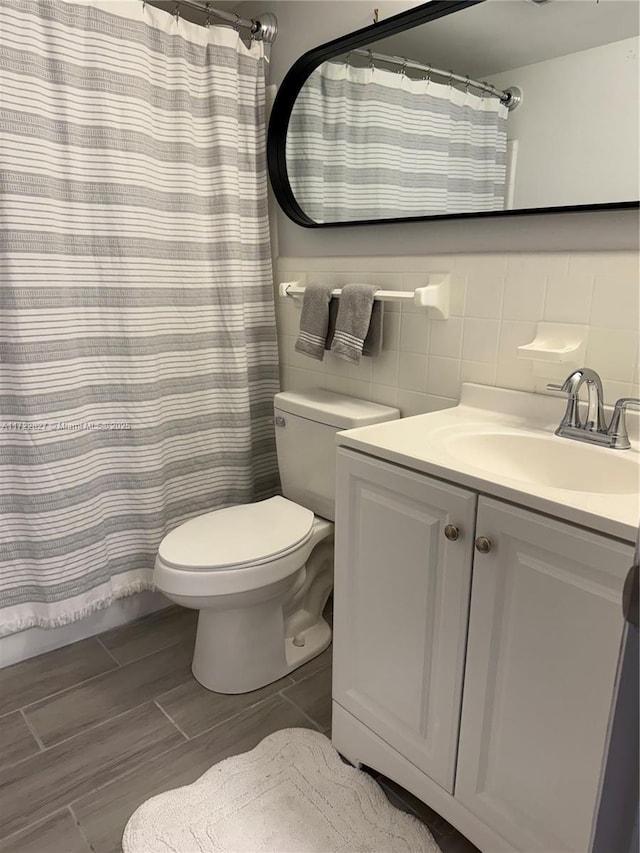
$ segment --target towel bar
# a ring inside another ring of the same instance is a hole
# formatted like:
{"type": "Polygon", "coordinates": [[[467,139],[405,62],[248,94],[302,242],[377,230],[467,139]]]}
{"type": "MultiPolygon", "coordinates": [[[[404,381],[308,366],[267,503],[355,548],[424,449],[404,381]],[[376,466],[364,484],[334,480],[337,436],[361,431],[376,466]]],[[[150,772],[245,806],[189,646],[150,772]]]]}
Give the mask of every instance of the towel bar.
{"type": "MultiPolygon", "coordinates": [[[[449,298],[450,278],[449,274],[431,274],[427,277],[429,283],[412,291],[401,291],[379,290],[375,293],[374,299],[379,301],[411,303],[419,307],[430,309],[434,319],[449,319],[449,298]]],[[[302,297],[306,288],[297,281],[280,282],[278,292],[281,297],[302,297]]],[[[341,289],[337,288],[331,291],[331,297],[340,297],[341,289]]]]}

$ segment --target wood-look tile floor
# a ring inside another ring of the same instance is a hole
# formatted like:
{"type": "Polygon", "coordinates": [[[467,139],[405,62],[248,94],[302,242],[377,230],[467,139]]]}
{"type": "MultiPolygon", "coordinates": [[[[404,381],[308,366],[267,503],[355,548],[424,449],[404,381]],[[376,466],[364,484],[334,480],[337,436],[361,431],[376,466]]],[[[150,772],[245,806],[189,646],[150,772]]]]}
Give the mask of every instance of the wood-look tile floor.
{"type": "MultiPolygon", "coordinates": [[[[331,648],[284,679],[251,693],[233,696],[211,693],[197,684],[190,671],[197,613],[172,607],[125,626],[32,659],[0,671],[0,853],[119,853],[123,829],[131,813],[146,799],[165,790],[191,783],[215,762],[253,748],[272,731],[289,727],[310,727],[328,733],[331,721],[331,648]]],[[[477,853],[476,849],[443,819],[394,783],[377,776],[391,803],[420,817],[430,828],[444,853],[477,853]]]]}

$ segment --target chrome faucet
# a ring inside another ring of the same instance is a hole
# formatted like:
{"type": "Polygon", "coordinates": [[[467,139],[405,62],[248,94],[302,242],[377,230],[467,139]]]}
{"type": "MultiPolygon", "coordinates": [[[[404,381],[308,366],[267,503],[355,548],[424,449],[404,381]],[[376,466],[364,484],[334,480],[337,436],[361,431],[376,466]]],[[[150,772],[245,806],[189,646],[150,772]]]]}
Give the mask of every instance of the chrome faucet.
{"type": "Polygon", "coordinates": [[[625,417],[627,408],[640,406],[640,398],[622,398],[616,402],[610,423],[607,427],[604,414],[602,381],[596,371],[585,367],[576,370],[568,376],[562,385],[548,384],[547,389],[568,394],[567,408],[555,433],[556,435],[615,449],[627,449],[631,447],[627,431],[625,417]],[[579,394],[583,385],[587,386],[587,410],[585,419],[580,416],[580,403],[579,394]]]}

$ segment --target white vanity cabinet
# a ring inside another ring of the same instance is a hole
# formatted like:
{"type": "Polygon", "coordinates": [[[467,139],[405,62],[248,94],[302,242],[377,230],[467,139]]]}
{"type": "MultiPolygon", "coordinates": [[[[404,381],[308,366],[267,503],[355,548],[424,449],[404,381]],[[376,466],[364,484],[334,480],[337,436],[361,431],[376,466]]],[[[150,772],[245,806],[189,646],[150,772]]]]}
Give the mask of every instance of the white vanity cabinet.
{"type": "Polygon", "coordinates": [[[632,546],[535,512],[350,449],[339,448],[337,473],[334,656],[334,743],[350,760],[374,767],[402,784],[450,820],[483,850],[531,853],[592,852],[618,682],[619,659],[626,631],[621,606],[622,587],[632,561],[632,546]],[[446,525],[458,528],[458,539],[446,539],[446,525]]]}
{"type": "Polygon", "coordinates": [[[470,492],[347,450],[340,450],[337,472],[336,558],[334,609],[334,699],[449,792],[453,790],[466,640],[476,495],[470,492]],[[459,539],[451,541],[444,537],[445,526],[456,525],[459,539]]]}
{"type": "Polygon", "coordinates": [[[475,553],[461,731],[455,793],[459,801],[521,850],[534,853],[589,850],[593,819],[597,810],[601,775],[608,744],[608,734],[625,623],[621,611],[621,591],[633,557],[631,547],[502,502],[480,498],[476,533],[492,543],[489,553],[475,553]]]}

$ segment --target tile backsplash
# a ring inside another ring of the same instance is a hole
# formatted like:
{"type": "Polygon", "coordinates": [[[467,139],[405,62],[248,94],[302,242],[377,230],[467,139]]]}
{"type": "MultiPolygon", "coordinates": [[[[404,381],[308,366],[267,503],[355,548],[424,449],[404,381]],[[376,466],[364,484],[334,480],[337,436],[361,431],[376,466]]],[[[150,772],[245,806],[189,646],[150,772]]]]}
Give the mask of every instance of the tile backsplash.
{"type": "Polygon", "coordinates": [[[363,358],[358,366],[350,365],[328,352],[321,363],[294,351],[300,315],[299,300],[276,295],[282,388],[290,391],[319,387],[399,407],[404,417],[448,407],[457,403],[461,383],[466,381],[530,391],[543,391],[549,378],[534,376],[531,362],[517,358],[516,347],[533,341],[539,321],[581,324],[589,327],[585,365],[596,369],[603,378],[606,402],[612,404],[620,396],[640,396],[639,356],[640,320],[639,256],[637,252],[601,252],[384,257],[280,258],[275,262],[275,283],[302,278],[338,286],[353,281],[375,284],[385,289],[412,290],[427,283],[428,272],[451,273],[451,316],[447,321],[430,319],[427,311],[407,304],[385,303],[383,350],[378,358],[363,358]]]}

